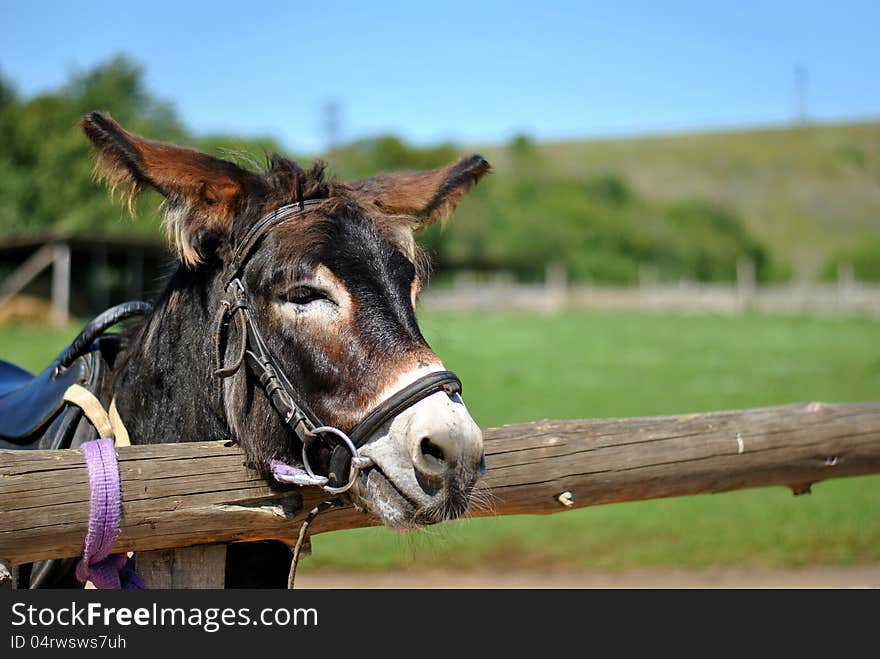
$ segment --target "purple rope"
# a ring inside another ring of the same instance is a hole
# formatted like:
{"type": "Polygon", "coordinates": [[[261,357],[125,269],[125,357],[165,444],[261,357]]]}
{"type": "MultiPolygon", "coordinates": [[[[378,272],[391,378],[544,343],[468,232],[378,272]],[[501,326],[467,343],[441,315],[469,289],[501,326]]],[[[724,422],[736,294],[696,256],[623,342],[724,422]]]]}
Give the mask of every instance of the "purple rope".
{"type": "Polygon", "coordinates": [[[143,588],[143,582],[134,570],[134,558],[129,559],[124,553],[110,555],[110,552],[120,533],[121,506],[122,502],[120,479],[115,445],[112,439],[103,438],[85,443],[80,447],[86,458],[90,487],[90,509],[87,533],[82,558],[76,568],[76,578],[82,582],[90,581],[99,589],[134,589],[143,588]]]}

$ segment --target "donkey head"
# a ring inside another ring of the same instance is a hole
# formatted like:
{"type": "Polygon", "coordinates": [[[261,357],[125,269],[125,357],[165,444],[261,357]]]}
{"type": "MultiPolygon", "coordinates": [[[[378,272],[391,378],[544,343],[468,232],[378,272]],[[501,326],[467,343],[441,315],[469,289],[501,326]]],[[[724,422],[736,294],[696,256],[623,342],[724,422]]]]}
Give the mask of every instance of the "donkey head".
{"type": "MultiPolygon", "coordinates": [[[[82,127],[97,148],[96,173],[125,194],[130,205],[142,187],[153,187],[165,197],[165,225],[179,262],[175,287],[196,291],[158,309],[148,322],[160,322],[163,313],[186,314],[208,320],[217,312],[224,292],[223,271],[248,230],[269,212],[294,202],[319,201],[267,233],[255,248],[239,275],[251,295],[250,309],[268,347],[304,405],[324,423],[348,432],[371,410],[406,385],[443,366],[420,332],[414,310],[417,295],[425,281],[424,260],[413,238],[413,231],[449,217],[462,196],[490,169],[481,156],[471,156],[445,168],[410,174],[388,174],[351,182],[327,181],[320,164],[308,171],[276,155],[264,170],[251,170],[188,148],[147,140],[130,133],[105,116],[94,112],[83,119],[82,127]]],[[[481,433],[458,396],[439,391],[398,414],[371,436],[361,452],[374,464],[361,472],[349,493],[353,502],[392,527],[419,526],[459,516],[467,509],[480,470],[483,451],[481,433]]],[[[205,398],[222,385],[218,415],[224,422],[224,430],[240,443],[251,464],[266,472],[270,460],[298,463],[301,449],[297,437],[274,410],[253,374],[243,367],[219,386],[202,362],[210,351],[212,327],[203,321],[204,345],[182,347],[191,358],[177,367],[198,373],[205,398]]],[[[232,332],[220,351],[231,361],[245,338],[232,332]]],[[[314,460],[326,468],[329,452],[321,450],[314,460]]]]}

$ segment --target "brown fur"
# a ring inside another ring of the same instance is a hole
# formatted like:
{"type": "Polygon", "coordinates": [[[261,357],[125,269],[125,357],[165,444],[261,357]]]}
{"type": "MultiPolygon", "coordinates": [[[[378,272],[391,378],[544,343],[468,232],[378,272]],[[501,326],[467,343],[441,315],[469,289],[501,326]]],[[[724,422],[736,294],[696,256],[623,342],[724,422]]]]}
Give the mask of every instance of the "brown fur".
{"type": "Polygon", "coordinates": [[[246,189],[257,185],[256,176],[234,164],[188,148],[144,139],[127,131],[110,119],[97,113],[92,113],[81,119],[81,126],[98,149],[94,169],[96,177],[106,183],[112,192],[120,192],[131,213],[138,195],[146,185],[151,185],[166,197],[165,227],[181,261],[190,268],[198,265],[202,259],[194,247],[194,238],[199,230],[228,235],[246,189]]]}
{"type": "Polygon", "coordinates": [[[371,200],[374,207],[385,217],[407,218],[414,228],[423,228],[438,221],[444,222],[450,217],[461,198],[479,179],[491,170],[489,163],[479,155],[473,155],[446,167],[423,172],[388,174],[379,175],[350,184],[352,189],[358,196],[371,200]]]}

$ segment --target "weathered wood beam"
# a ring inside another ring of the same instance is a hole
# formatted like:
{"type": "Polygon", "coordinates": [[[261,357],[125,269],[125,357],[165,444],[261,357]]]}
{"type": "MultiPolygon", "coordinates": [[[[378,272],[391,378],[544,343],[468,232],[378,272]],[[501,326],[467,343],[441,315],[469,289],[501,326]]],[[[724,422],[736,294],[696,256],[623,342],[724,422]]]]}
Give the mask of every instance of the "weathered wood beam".
{"type": "MultiPolygon", "coordinates": [[[[778,485],[787,486],[797,493],[808,491],[810,484],[830,478],[880,473],[880,402],[835,404],[809,403],[746,410],[647,418],[543,421],[484,430],[489,471],[482,482],[494,507],[476,514],[550,513],[583,506],[778,485]]],[[[124,505],[119,551],[142,551],[246,540],[275,539],[294,544],[304,515],[325,496],[316,488],[275,489],[245,467],[239,449],[220,442],[123,447],[119,449],[124,505]]],[[[78,450],[54,451],[0,451],[0,559],[14,565],[39,559],[79,555],[86,532],[89,494],[84,458],[78,450]]],[[[374,522],[350,507],[326,512],[313,523],[315,532],[361,527],[374,522]]]]}

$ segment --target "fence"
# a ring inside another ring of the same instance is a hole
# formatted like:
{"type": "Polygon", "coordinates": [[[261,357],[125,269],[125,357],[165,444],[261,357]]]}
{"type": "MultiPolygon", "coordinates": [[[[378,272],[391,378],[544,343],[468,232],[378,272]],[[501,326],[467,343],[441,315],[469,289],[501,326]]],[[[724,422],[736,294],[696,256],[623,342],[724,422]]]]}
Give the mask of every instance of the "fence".
{"type": "MultiPolygon", "coordinates": [[[[798,494],[809,492],[811,484],[831,478],[880,473],[880,402],[836,404],[812,403],[681,416],[536,422],[484,430],[488,472],[482,483],[495,505],[475,515],[550,513],[591,505],[781,485],[798,494]]],[[[305,513],[326,497],[318,488],[274,490],[256,473],[243,467],[240,450],[223,442],[122,447],[118,452],[124,499],[122,531],[114,551],[137,551],[140,565],[149,564],[148,586],[222,587],[225,542],[272,539],[294,544],[305,513]]],[[[79,555],[87,529],[89,490],[84,458],[78,450],[52,451],[0,451],[0,561],[9,567],[36,560],[79,555]]],[[[313,533],[366,526],[375,522],[351,507],[328,511],[315,520],[313,533]]]]}
{"type": "Polygon", "coordinates": [[[57,326],[65,326],[71,315],[90,316],[122,301],[143,298],[145,288],[152,288],[163,269],[168,254],[164,247],[149,241],[132,238],[116,238],[101,236],[45,235],[0,238],[0,321],[23,319],[32,320],[48,320],[57,326]],[[38,304],[44,299],[45,305],[38,304]]]}
{"type": "Polygon", "coordinates": [[[639,286],[625,286],[570,284],[560,268],[551,266],[543,283],[531,284],[516,283],[510,275],[498,273],[481,280],[474,273],[462,272],[455,277],[451,285],[430,287],[421,295],[421,305],[426,309],[443,311],[515,310],[546,313],[554,313],[569,309],[620,311],[740,313],[746,311],[792,314],[851,315],[880,317],[880,284],[853,280],[851,269],[841,268],[837,282],[824,284],[811,282],[759,285],[754,280],[753,267],[741,262],[736,283],[704,283],[687,281],[659,283],[648,268],[643,270],[639,286]]]}

